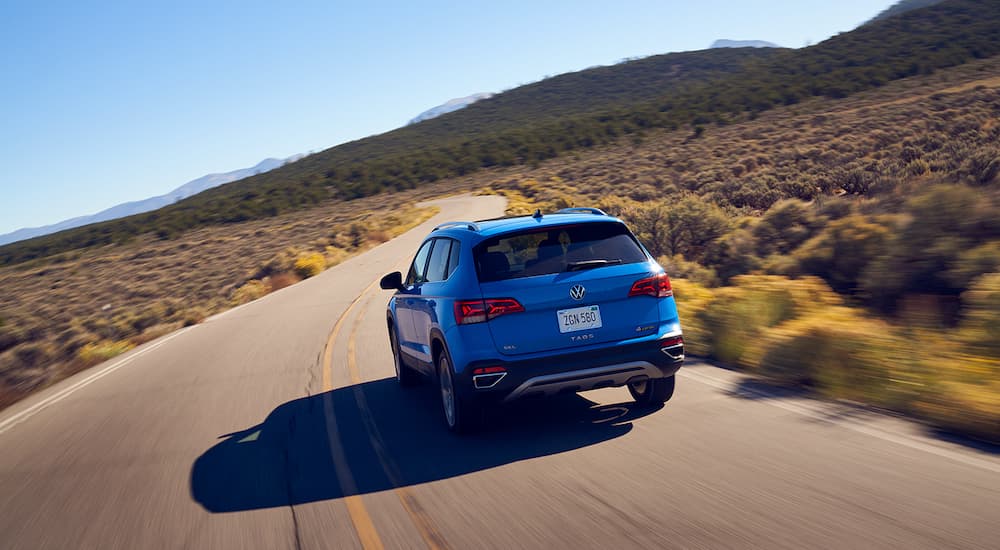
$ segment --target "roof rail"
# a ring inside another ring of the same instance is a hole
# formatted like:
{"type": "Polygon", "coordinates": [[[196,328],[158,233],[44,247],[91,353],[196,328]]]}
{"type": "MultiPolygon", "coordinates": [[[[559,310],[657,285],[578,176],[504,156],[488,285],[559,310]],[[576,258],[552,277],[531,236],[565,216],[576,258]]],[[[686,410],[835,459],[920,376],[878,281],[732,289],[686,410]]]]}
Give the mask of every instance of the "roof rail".
{"type": "Polygon", "coordinates": [[[442,229],[456,228],[460,227],[465,228],[471,231],[478,232],[480,229],[478,225],[474,222],[462,221],[450,221],[438,225],[431,231],[436,231],[442,229]]]}
{"type": "Polygon", "coordinates": [[[596,208],[586,207],[573,207],[561,209],[555,213],[557,214],[563,214],[586,213],[590,213],[596,215],[608,216],[605,212],[601,210],[596,208]]]}

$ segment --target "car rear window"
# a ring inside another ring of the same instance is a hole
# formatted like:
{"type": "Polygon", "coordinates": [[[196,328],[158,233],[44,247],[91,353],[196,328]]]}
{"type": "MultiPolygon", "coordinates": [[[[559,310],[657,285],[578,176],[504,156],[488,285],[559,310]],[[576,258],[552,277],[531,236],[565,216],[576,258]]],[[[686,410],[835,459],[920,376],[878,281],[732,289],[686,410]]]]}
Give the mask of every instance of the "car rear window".
{"type": "Polygon", "coordinates": [[[646,262],[647,257],[635,239],[622,223],[586,223],[582,224],[535,229],[501,235],[490,239],[477,246],[475,253],[477,271],[480,282],[489,282],[542,275],[614,265],[646,262]]]}

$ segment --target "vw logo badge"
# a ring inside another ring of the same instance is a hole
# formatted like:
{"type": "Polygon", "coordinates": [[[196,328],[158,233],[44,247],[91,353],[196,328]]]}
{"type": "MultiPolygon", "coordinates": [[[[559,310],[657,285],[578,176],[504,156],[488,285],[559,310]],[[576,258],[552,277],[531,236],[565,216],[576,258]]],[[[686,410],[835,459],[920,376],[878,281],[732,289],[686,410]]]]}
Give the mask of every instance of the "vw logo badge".
{"type": "Polygon", "coordinates": [[[586,290],[584,286],[580,285],[575,285],[570,289],[569,293],[571,298],[575,300],[583,300],[586,290]]]}

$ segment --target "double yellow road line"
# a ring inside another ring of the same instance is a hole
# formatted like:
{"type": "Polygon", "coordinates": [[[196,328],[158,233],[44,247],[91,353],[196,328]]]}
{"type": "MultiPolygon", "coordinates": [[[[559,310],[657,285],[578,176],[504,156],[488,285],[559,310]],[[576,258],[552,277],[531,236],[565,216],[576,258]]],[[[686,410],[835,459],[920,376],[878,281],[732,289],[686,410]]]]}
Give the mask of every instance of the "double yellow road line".
{"type": "Polygon", "coordinates": [[[361,386],[362,381],[356,358],[356,335],[371,301],[376,294],[370,293],[378,282],[372,282],[350,304],[336,322],[327,340],[322,359],[322,382],[324,409],[331,451],[340,484],[346,496],[344,500],[350,517],[363,548],[367,550],[382,550],[384,546],[361,496],[349,466],[336,422],[331,391],[333,390],[332,367],[333,348],[351,312],[364,300],[363,307],[355,319],[347,342],[347,367],[356,401],[371,444],[394,491],[426,545],[433,550],[449,548],[447,543],[434,525],[428,513],[419,503],[410,489],[404,486],[398,468],[390,457],[380,434],[361,386]]]}

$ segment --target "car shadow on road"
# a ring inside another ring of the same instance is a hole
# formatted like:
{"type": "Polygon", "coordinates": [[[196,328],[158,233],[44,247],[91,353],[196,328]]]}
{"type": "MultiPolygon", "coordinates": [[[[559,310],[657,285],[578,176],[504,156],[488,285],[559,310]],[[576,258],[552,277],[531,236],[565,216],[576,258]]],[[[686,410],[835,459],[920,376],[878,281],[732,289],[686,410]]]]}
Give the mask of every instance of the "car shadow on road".
{"type": "Polygon", "coordinates": [[[444,427],[435,389],[426,385],[404,391],[393,379],[382,379],[290,401],[274,409],[260,424],[219,437],[223,440],[202,454],[191,467],[190,488],[193,499],[212,512],[230,512],[306,503],[451,478],[523,460],[575,450],[626,435],[632,428],[632,421],[654,411],[626,403],[601,406],[577,394],[507,406],[493,411],[487,418],[487,428],[477,435],[462,437],[451,435],[444,427]],[[367,425],[374,425],[379,436],[373,436],[367,425]],[[359,406],[359,391],[367,408],[359,406]],[[367,424],[363,412],[370,411],[367,424]]]}

